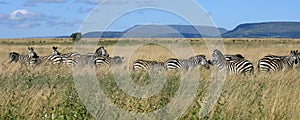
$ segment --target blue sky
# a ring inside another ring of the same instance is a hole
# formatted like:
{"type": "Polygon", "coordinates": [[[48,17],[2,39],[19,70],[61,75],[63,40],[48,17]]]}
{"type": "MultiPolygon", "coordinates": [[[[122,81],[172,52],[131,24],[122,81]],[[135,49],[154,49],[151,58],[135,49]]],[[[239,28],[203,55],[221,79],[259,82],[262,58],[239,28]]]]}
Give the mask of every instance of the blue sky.
{"type": "MultiPolygon", "coordinates": [[[[93,9],[103,0],[0,0],[0,38],[19,38],[26,37],[49,36],[53,36],[70,35],[71,33],[79,31],[82,23],[93,9]]],[[[260,22],[279,21],[293,21],[300,22],[299,6],[300,2],[299,0],[291,0],[287,1],[277,0],[253,0],[249,1],[233,0],[222,1],[218,0],[197,0],[196,2],[204,8],[217,26],[230,30],[242,23],[260,22]]],[[[147,10],[134,11],[125,15],[111,25],[108,29],[117,31],[126,29],[136,24],[189,24],[185,21],[172,14],[156,10],[151,10],[147,9],[147,10]]],[[[106,0],[107,5],[123,5],[127,4],[126,0],[119,0],[119,2],[110,2],[110,0],[106,0]]],[[[145,4],[151,4],[154,0],[143,0],[145,4]]],[[[197,14],[197,11],[190,11],[194,14],[197,14]]],[[[175,4],[170,0],[170,1],[170,5],[175,4]]],[[[180,8],[184,10],[189,8],[180,8]]]]}

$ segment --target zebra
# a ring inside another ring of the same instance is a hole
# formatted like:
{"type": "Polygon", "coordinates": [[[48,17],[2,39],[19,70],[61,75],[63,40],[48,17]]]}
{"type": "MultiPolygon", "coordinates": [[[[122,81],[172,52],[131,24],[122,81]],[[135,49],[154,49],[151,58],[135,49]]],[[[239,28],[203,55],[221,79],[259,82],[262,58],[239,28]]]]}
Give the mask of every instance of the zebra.
{"type": "Polygon", "coordinates": [[[34,48],[32,47],[28,47],[29,53],[28,55],[20,55],[19,53],[15,52],[10,52],[9,55],[9,59],[8,63],[12,63],[13,62],[17,63],[17,62],[21,64],[32,65],[36,65],[40,63],[39,58],[38,60],[39,56],[34,52],[34,48]]]}
{"type": "Polygon", "coordinates": [[[39,58],[41,62],[42,63],[46,63],[46,62],[48,63],[49,62],[53,64],[59,64],[63,62],[63,58],[61,53],[57,51],[57,48],[59,47],[53,46],[52,49],[52,54],[50,55],[44,56],[40,56],[39,58]]]}
{"type": "Polygon", "coordinates": [[[100,56],[109,57],[109,56],[108,52],[104,49],[104,46],[100,46],[95,52],[95,56],[100,56]]]}
{"type": "Polygon", "coordinates": [[[92,61],[94,61],[94,65],[99,66],[105,66],[109,67],[115,65],[121,64],[124,58],[125,57],[115,56],[113,57],[97,57],[92,61]]]}
{"type": "Polygon", "coordinates": [[[215,49],[212,54],[211,57],[210,62],[211,60],[212,65],[217,65],[218,68],[220,72],[224,72],[230,74],[242,74],[240,73],[249,74],[253,74],[254,70],[254,66],[253,65],[249,60],[243,59],[235,60],[231,61],[227,61],[225,57],[222,53],[222,52],[216,49],[215,49]]]}
{"type": "Polygon", "coordinates": [[[84,55],[79,55],[81,56],[77,57],[78,62],[81,64],[94,64],[94,60],[98,57],[102,57],[109,58],[109,54],[108,53],[104,48],[102,45],[101,47],[97,48],[95,52],[93,53],[88,53],[84,55]]]}
{"type": "Polygon", "coordinates": [[[291,54],[287,56],[283,56],[269,55],[265,56],[258,61],[258,70],[262,72],[268,72],[281,71],[285,71],[285,70],[293,68],[299,66],[299,62],[300,58],[299,55],[298,50],[291,50],[290,53],[291,54]]]}
{"type": "Polygon", "coordinates": [[[54,46],[52,48],[52,53],[51,55],[43,56],[39,57],[39,58],[42,64],[43,63],[48,63],[50,62],[52,64],[61,64],[74,65],[78,65],[78,61],[74,58],[79,57],[80,57],[80,54],[75,52],[67,53],[68,54],[63,54],[57,51],[58,47],[54,46]]]}
{"type": "Polygon", "coordinates": [[[230,55],[232,54],[225,54],[224,56],[227,61],[233,61],[237,60],[244,59],[244,58],[245,57],[240,54],[230,55]]]}
{"type": "Polygon", "coordinates": [[[52,49],[52,55],[60,55],[60,56],[65,58],[72,57],[80,57],[80,54],[76,52],[64,53],[65,54],[58,52],[57,48],[58,50],[58,47],[57,46],[53,46],[52,49]]]}
{"type": "Polygon", "coordinates": [[[168,70],[174,70],[179,69],[190,70],[198,65],[202,65],[203,66],[207,69],[211,68],[210,67],[209,64],[204,55],[195,55],[197,56],[193,56],[188,59],[180,59],[172,58],[168,59],[165,63],[165,68],[168,70]]]}
{"type": "MultiPolygon", "coordinates": [[[[228,61],[233,62],[234,61],[244,59],[244,56],[240,54],[233,54],[235,55],[229,54],[224,54],[224,56],[227,62],[228,61]]],[[[208,62],[211,66],[212,64],[210,60],[209,59],[208,62]]]]}
{"type": "Polygon", "coordinates": [[[152,61],[140,59],[139,59],[135,61],[134,60],[133,66],[133,70],[136,71],[142,71],[149,70],[153,68],[164,68],[164,62],[152,61]]]}
{"type": "Polygon", "coordinates": [[[41,63],[45,63],[48,62],[46,63],[50,62],[52,64],[58,64],[63,63],[64,57],[63,57],[59,55],[49,55],[47,56],[40,56],[39,58],[41,62],[41,63]]]}

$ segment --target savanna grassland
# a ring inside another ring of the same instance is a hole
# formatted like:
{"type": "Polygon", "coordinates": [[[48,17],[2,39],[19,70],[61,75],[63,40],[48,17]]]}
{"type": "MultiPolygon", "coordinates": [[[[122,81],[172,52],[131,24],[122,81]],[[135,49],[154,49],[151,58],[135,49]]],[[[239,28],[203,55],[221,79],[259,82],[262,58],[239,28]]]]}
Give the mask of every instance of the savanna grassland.
{"type": "MultiPolygon", "coordinates": [[[[198,66],[200,72],[199,85],[197,90],[197,94],[193,101],[184,114],[180,115],[179,119],[284,119],[300,119],[300,79],[299,68],[289,71],[264,74],[257,72],[257,63],[260,58],[269,54],[284,55],[288,55],[290,51],[295,49],[300,50],[300,39],[261,39],[257,38],[253,39],[233,39],[227,38],[222,40],[227,54],[233,54],[240,53],[255,65],[255,73],[251,76],[227,76],[226,80],[222,88],[222,92],[216,103],[208,114],[204,116],[198,116],[210,83],[210,75],[211,71],[198,66]]],[[[20,65],[15,63],[7,64],[8,53],[14,51],[24,55],[28,53],[27,47],[31,46],[35,47],[35,52],[40,56],[49,55],[52,51],[52,46],[58,46],[61,53],[71,52],[75,44],[69,39],[52,38],[32,39],[27,39],[4,39],[0,40],[0,94],[0,119],[95,119],[93,115],[83,104],[76,90],[76,86],[73,79],[73,72],[72,67],[63,65],[48,65],[28,66],[20,65]]],[[[136,98],[129,96],[118,87],[111,72],[105,69],[96,68],[97,77],[100,85],[107,97],[111,99],[112,103],[122,110],[140,113],[146,113],[161,109],[169,103],[175,95],[180,85],[180,74],[168,74],[165,85],[159,93],[149,98],[136,98]]],[[[151,60],[164,61],[171,57],[188,58],[188,56],[178,56],[172,51],[166,47],[155,44],[149,44],[138,46],[146,39],[122,39],[118,41],[115,39],[100,39],[97,46],[104,46],[111,56],[119,55],[125,57],[127,66],[131,66],[134,60],[141,58],[151,60]],[[126,50],[136,48],[132,54],[127,55],[126,50]],[[121,47],[124,51],[113,51],[121,47]]],[[[185,41],[190,44],[196,54],[204,54],[209,60],[210,54],[204,39],[159,39],[166,44],[175,45],[181,41],[185,41]]],[[[132,74],[133,81],[142,86],[149,84],[149,74],[132,74]]],[[[186,45],[176,47],[176,51],[184,52],[186,45]]],[[[88,40],[84,40],[81,42],[88,42],[88,40]]]]}

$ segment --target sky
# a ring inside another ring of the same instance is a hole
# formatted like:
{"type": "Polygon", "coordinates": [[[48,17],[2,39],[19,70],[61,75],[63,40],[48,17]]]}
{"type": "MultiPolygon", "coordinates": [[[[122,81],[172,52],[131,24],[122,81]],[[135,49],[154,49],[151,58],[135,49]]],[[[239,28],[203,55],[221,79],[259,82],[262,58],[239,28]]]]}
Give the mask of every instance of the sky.
{"type": "MultiPolygon", "coordinates": [[[[139,0],[120,0],[0,0],[0,38],[15,38],[32,37],[55,36],[61,36],[70,35],[75,32],[79,32],[82,25],[93,11],[97,10],[96,8],[108,6],[107,14],[100,16],[104,18],[99,18],[99,22],[106,17],[110,15],[109,11],[113,11],[113,8],[122,8],[133,1],[142,5],[149,5],[154,4],[156,0],[142,0],[143,2],[139,0]]],[[[236,0],[196,0],[195,2],[205,10],[216,26],[225,28],[225,29],[230,30],[234,29],[238,24],[246,23],[280,21],[287,21],[300,22],[299,6],[300,2],[299,0],[291,0],[287,1],[277,0],[251,0],[246,1],[236,0]]],[[[112,31],[120,31],[125,30],[135,25],[145,24],[180,25],[190,24],[185,19],[164,11],[151,9],[141,9],[143,10],[132,11],[123,15],[111,23],[107,30],[112,31]]],[[[176,7],[181,10],[189,10],[194,15],[198,15],[198,11],[190,9],[188,5],[180,4],[182,5],[176,7]]],[[[169,5],[171,6],[177,4],[170,0],[169,5]]]]}

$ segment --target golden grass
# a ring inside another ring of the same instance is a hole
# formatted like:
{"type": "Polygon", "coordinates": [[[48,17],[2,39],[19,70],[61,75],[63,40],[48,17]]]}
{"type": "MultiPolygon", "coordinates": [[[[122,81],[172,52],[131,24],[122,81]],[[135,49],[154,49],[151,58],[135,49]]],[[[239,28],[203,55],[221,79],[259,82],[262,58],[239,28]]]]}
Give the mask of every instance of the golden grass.
{"type": "MultiPolygon", "coordinates": [[[[257,72],[257,61],[262,57],[269,54],[283,55],[287,55],[291,50],[300,48],[300,40],[296,39],[272,39],[268,38],[262,39],[255,38],[251,39],[239,39],[225,38],[224,42],[226,53],[233,54],[239,53],[252,62],[255,67],[255,71],[254,75],[249,77],[241,76],[228,76],[217,103],[209,114],[203,118],[214,119],[295,119],[299,118],[300,108],[300,91],[298,86],[300,85],[300,79],[299,69],[283,72],[279,72],[267,74],[262,74],[257,72]]],[[[22,54],[27,54],[27,47],[32,45],[39,56],[50,55],[52,46],[58,46],[60,52],[65,53],[73,51],[73,44],[67,43],[71,39],[7,39],[5,44],[0,44],[0,74],[0,91],[2,94],[0,96],[0,118],[7,118],[6,115],[12,116],[12,118],[29,119],[34,119],[49,118],[49,116],[60,114],[60,111],[69,111],[64,109],[70,106],[64,102],[76,101],[75,106],[82,105],[74,89],[74,84],[72,80],[72,72],[71,68],[63,66],[46,66],[26,67],[16,64],[7,64],[8,57],[8,53],[14,51],[18,52],[22,54]],[[38,41],[47,41],[41,43],[38,41]],[[34,43],[27,41],[35,41],[34,43]],[[11,111],[16,113],[9,113],[11,111]]],[[[118,39],[100,39],[101,43],[97,46],[103,45],[112,56],[118,55],[124,56],[128,61],[130,67],[133,61],[140,58],[150,60],[164,61],[171,57],[186,58],[188,56],[177,56],[169,49],[164,46],[152,44],[143,45],[135,50],[130,56],[126,56],[126,51],[139,46],[135,44],[120,46],[122,51],[116,51],[116,46],[112,44],[105,44],[118,39]]],[[[154,104],[169,99],[160,99],[165,96],[172,97],[172,95],[164,94],[153,99],[145,99],[141,100],[135,99],[128,99],[132,102],[126,102],[127,98],[126,94],[116,94],[120,96],[108,96],[116,101],[113,103],[126,110],[139,112],[152,111],[164,106],[154,104]],[[152,101],[155,107],[148,106],[152,101]]],[[[181,116],[181,119],[198,119],[203,100],[209,84],[210,71],[201,68],[200,86],[198,88],[198,94],[193,103],[185,114],[181,116]]],[[[165,41],[176,44],[176,41],[184,40],[190,42],[195,54],[203,54],[210,58],[210,54],[205,44],[205,40],[214,40],[212,39],[161,39],[165,41]]],[[[150,39],[120,39],[126,42],[127,40],[136,41],[142,41],[150,39]]],[[[176,48],[180,51],[185,50],[184,46],[176,48]]],[[[82,111],[80,107],[70,108],[82,111]]],[[[83,117],[91,118],[91,114],[83,117]]]]}

